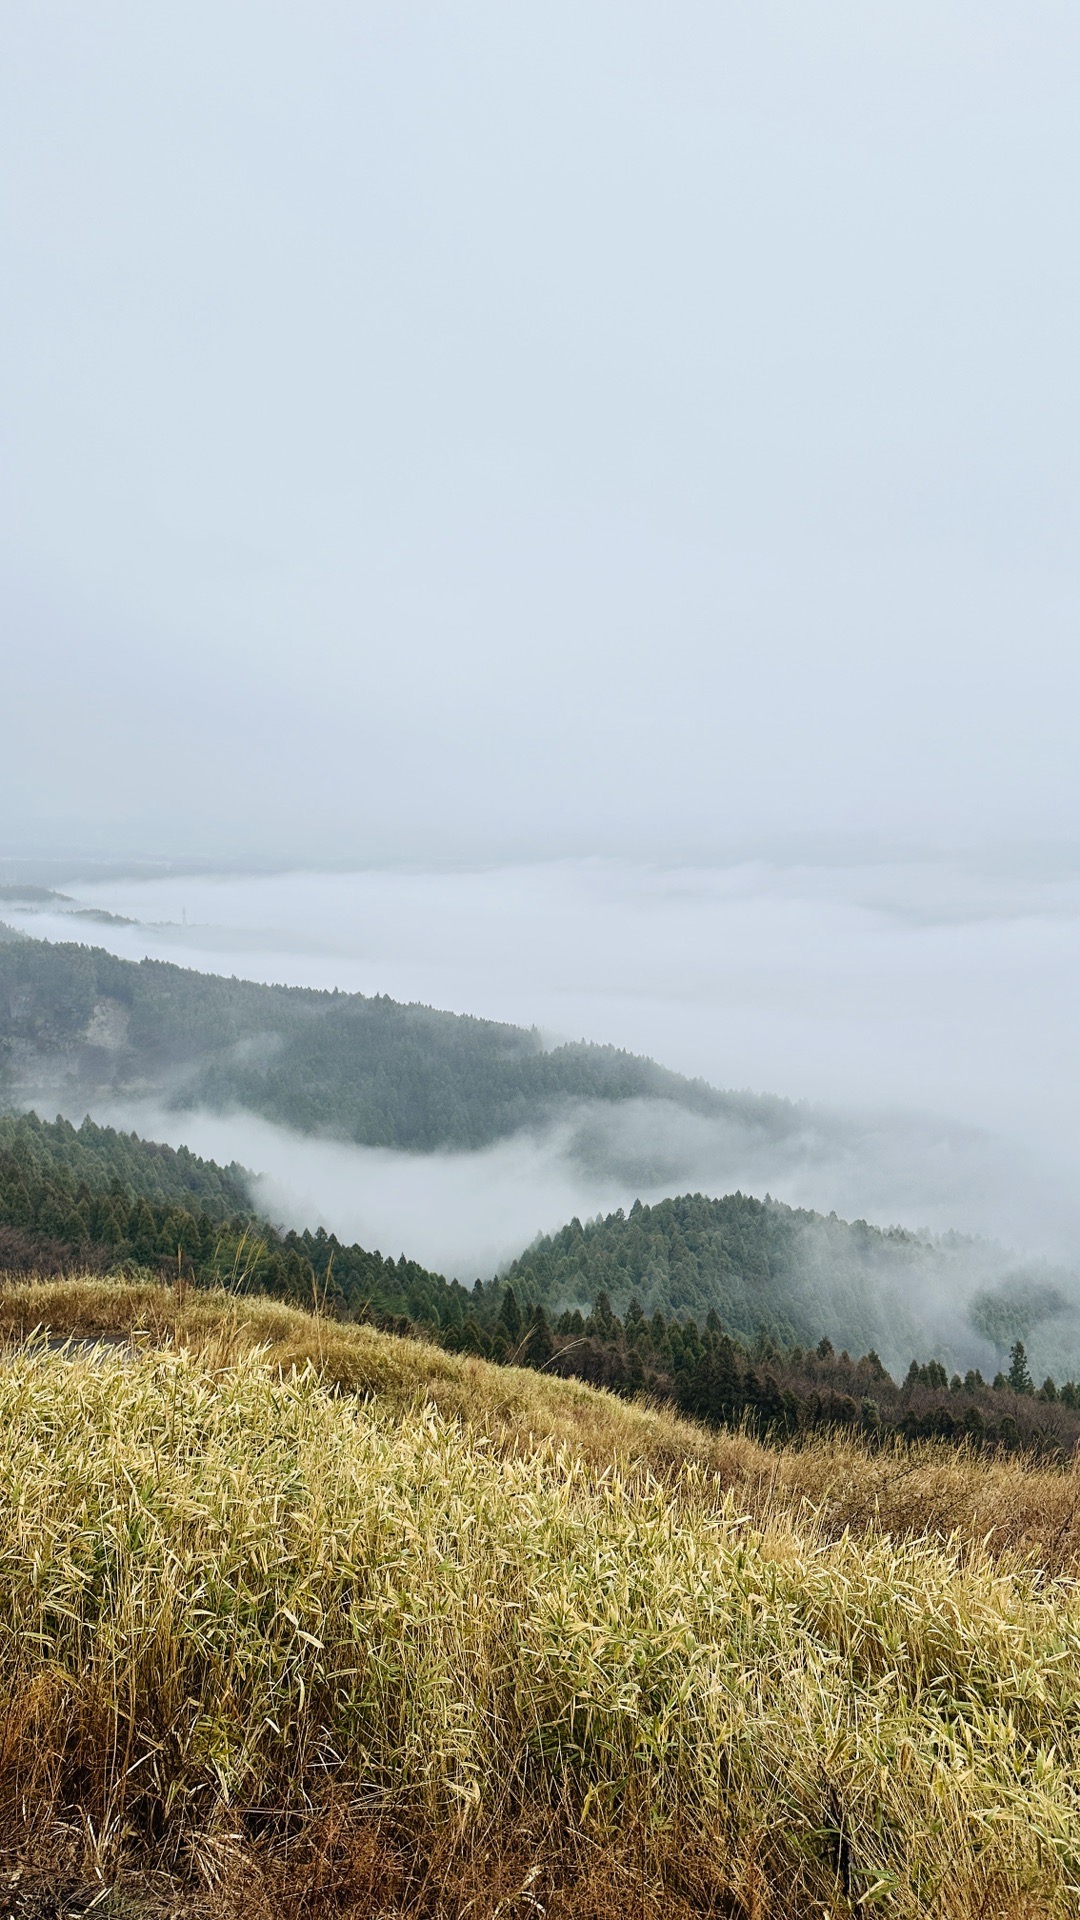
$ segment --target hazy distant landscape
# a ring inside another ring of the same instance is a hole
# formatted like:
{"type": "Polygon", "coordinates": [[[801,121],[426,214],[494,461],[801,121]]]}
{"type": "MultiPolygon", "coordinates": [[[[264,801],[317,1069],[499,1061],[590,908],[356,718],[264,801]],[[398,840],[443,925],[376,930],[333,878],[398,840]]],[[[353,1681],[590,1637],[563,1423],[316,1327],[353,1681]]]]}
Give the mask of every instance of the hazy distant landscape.
{"type": "MultiPolygon", "coordinates": [[[[749,1343],[766,1333],[790,1344],[829,1335],[838,1346],[877,1350],[898,1375],[920,1354],[942,1358],[948,1373],[978,1365],[994,1372],[1006,1354],[987,1342],[971,1303],[1004,1287],[1005,1300],[1034,1288],[1050,1305],[1016,1319],[1037,1372],[1080,1373],[1080,1282],[1071,1261],[1048,1263],[1043,1250],[1063,1224],[1032,1217],[1030,1237],[1017,1247],[949,1228],[938,1246],[925,1224],[886,1219],[877,1226],[907,1228],[892,1240],[829,1237],[822,1197],[847,1157],[868,1185],[890,1178],[890,1160],[942,1153],[942,1133],[925,1121],[889,1117],[877,1123],[760,1094],[724,1092],[608,1045],[546,1041],[540,1032],[374,996],[253,983],[148,959],[134,962],[89,945],[43,941],[11,929],[0,947],[0,1070],[7,1104],[79,1120],[83,1113],[250,1169],[243,1175],[248,1205],[286,1229],[326,1228],[345,1241],[390,1250],[464,1283],[531,1271],[526,1245],[578,1221],[689,1193],[776,1195],[808,1185],[810,1213],[778,1258],[761,1265],[749,1290],[719,1243],[670,1290],[667,1253],[657,1272],[563,1268],[561,1283],[526,1284],[526,1301],[584,1309],[606,1287],[620,1310],[634,1297],[644,1309],[718,1315],[731,1332],[749,1343]]],[[[951,1139],[986,1175],[994,1143],[954,1126],[951,1139]]],[[[99,907],[96,927],[129,929],[130,922],[99,907]]],[[[22,917],[34,926],[41,906],[33,901],[22,917]]]]}
{"type": "MultiPolygon", "coordinates": [[[[73,906],[138,922],[74,921],[41,902],[2,905],[0,917],[27,932],[263,981],[383,995],[537,1030],[545,1048],[588,1040],[647,1055],[690,1078],[780,1098],[772,1106],[728,1100],[722,1113],[653,1104],[643,1116],[631,1101],[589,1117],[531,1111],[529,1129],[497,1152],[491,1169],[472,1153],[449,1166],[383,1150],[375,1162],[340,1148],[352,1130],[320,1114],[315,1131],[339,1137],[322,1155],[275,1126],[188,1106],[185,1138],[217,1159],[238,1158],[270,1175],[279,1209],[382,1244],[412,1245],[439,1267],[481,1272],[560,1220],[680,1189],[770,1191],[795,1204],[891,1224],[983,1234],[1026,1254],[1071,1263],[1080,1235],[1072,1156],[1080,1136],[1080,1033],[1072,984],[1080,919],[1080,886],[1064,857],[1032,872],[1003,860],[801,866],[762,862],[689,870],[593,861],[506,869],[142,877],[60,881],[73,906]]],[[[112,1101],[100,1083],[82,1096],[99,1116],[173,1138],[157,1085],[112,1101]]],[[[264,1122],[283,1116],[259,1099],[264,1122]]]]}

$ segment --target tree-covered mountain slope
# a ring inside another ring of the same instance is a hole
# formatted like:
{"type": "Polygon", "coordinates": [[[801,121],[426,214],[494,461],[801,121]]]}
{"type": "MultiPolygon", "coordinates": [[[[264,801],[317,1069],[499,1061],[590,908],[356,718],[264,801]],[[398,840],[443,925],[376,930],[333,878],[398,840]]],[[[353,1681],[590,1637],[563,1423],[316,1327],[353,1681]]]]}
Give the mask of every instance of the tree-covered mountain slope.
{"type": "Polygon", "coordinates": [[[855,1353],[874,1347],[895,1356],[927,1345],[926,1292],[947,1289],[956,1255],[978,1256],[971,1243],[935,1244],[899,1229],[886,1230],[736,1193],[721,1199],[691,1193],[582,1224],[578,1219],[540,1239],[513,1263],[507,1276],[524,1297],[558,1305],[588,1305],[602,1289],[620,1310],[635,1297],[646,1311],[702,1319],[712,1311],[736,1337],[751,1341],[763,1335],[788,1344],[816,1341],[823,1333],[855,1353]]]}
{"type": "Polygon", "coordinates": [[[0,1097],[81,1114],[90,1098],[126,1094],[154,1097],[176,1107],[244,1108],[304,1132],[318,1132],[368,1145],[420,1150],[479,1147],[548,1118],[568,1103],[652,1100],[770,1132],[790,1131],[798,1111],[784,1100],[719,1091],[613,1047],[583,1043],[545,1049],[536,1031],[374,996],[260,984],[208,975],[158,961],[129,962],[86,946],[20,939],[0,944],[0,1097]]]}
{"type": "Polygon", "coordinates": [[[32,1114],[0,1118],[0,1270],[67,1273],[80,1267],[101,1272],[132,1266],[236,1289],[255,1288],[278,1297],[319,1303],[346,1316],[367,1312],[436,1329],[463,1321],[471,1296],[461,1286],[401,1255],[397,1260],[356,1245],[345,1245],[322,1229],[280,1230],[254,1213],[243,1168],[221,1168],[192,1154],[84,1121],[78,1130],[62,1118],[49,1124],[32,1114]]]}
{"type": "Polygon", "coordinates": [[[195,1155],[185,1146],[175,1148],[96,1124],[87,1116],[78,1128],[62,1117],[51,1122],[31,1113],[0,1116],[0,1165],[6,1182],[15,1177],[29,1184],[50,1182],[71,1193],[83,1187],[96,1194],[120,1188],[128,1199],[186,1207],[219,1221],[252,1214],[248,1171],[234,1162],[227,1168],[195,1155]]]}

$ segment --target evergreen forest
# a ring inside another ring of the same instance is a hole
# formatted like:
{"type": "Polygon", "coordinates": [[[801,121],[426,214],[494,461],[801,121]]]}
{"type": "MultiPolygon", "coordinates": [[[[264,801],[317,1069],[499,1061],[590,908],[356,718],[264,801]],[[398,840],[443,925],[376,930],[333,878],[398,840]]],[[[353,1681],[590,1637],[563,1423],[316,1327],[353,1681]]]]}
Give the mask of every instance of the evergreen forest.
{"type": "Polygon", "coordinates": [[[267,985],[209,975],[158,960],[127,961],[87,946],[16,937],[0,942],[0,1099],[79,1111],[104,1094],[151,1096],[175,1108],[244,1109],[302,1132],[412,1151],[477,1148],[547,1120],[573,1102],[666,1101],[689,1113],[726,1118],[770,1135],[792,1129],[799,1110],[780,1098],[723,1092],[614,1047],[583,1042],[545,1048],[537,1031],[364,994],[267,985]]]}

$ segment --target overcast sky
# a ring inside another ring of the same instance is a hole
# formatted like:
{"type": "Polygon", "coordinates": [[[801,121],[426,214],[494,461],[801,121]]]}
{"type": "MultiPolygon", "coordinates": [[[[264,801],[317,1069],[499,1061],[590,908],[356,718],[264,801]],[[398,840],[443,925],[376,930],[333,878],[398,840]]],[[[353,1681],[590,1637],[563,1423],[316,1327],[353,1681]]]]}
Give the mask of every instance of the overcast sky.
{"type": "Polygon", "coordinates": [[[1080,833],[1076,770],[1080,113],[1080,11],[1066,0],[746,3],[255,3],[116,4],[7,0],[0,16],[3,749],[0,800],[8,850],[58,845],[299,858],[466,860],[607,851],[693,859],[799,836],[917,844],[1065,841],[1080,833]]]}

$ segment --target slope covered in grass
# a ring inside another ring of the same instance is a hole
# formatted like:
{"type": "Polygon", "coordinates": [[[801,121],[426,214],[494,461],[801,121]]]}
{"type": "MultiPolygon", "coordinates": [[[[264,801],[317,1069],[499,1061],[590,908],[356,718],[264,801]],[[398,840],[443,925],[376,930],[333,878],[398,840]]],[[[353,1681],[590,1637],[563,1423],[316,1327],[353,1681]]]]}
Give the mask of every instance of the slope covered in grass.
{"type": "MultiPolygon", "coordinates": [[[[155,1287],[5,1287],[0,1324],[10,1340],[0,1369],[0,1825],[7,1867],[44,1872],[49,1850],[149,1900],[157,1871],[183,1887],[188,1911],[235,1913],[745,1915],[745,1920],[879,1912],[898,1916],[1063,1916],[1077,1911],[1080,1854],[1080,1614],[1072,1583],[1050,1569],[1021,1534],[980,1543],[1024,1469],[920,1450],[906,1457],[798,1455],[711,1435],[572,1383],[550,1382],[269,1304],[190,1296],[155,1287]],[[55,1352],[23,1336],[34,1323],[62,1333],[127,1332],[124,1345],[55,1352]],[[850,1525],[839,1525],[848,1480],[861,1483],[850,1525]],[[951,1486],[960,1535],[950,1540],[944,1511],[951,1486]],[[907,1475],[906,1516],[888,1509],[907,1475]]],[[[1032,1475],[1032,1507],[1056,1501],[1055,1572],[1074,1565],[1076,1479],[1032,1475]]]]}
{"type": "Polygon", "coordinates": [[[810,1516],[831,1536],[876,1525],[899,1536],[926,1533],[1021,1556],[1056,1576],[1080,1572],[1080,1463],[1068,1471],[1012,1454],[987,1455],[933,1443],[869,1446],[849,1431],[802,1435],[797,1444],[766,1445],[745,1431],[715,1430],[676,1416],[668,1407],[626,1401],[581,1382],[447,1352],[428,1342],[392,1336],[365,1325],[342,1324],[275,1300],[88,1275],[83,1280],[0,1280],[0,1343],[21,1343],[43,1332],[55,1341],[124,1338],[138,1349],[179,1344],[213,1366],[236,1364],[254,1352],[275,1371],[290,1374],[312,1366],[328,1391],[360,1394],[403,1413],[421,1405],[484,1433],[486,1445],[513,1453],[550,1443],[567,1446],[601,1472],[613,1465],[666,1478],[691,1462],[737,1493],[743,1510],[762,1518],[780,1503],[796,1517],[810,1516]]]}

